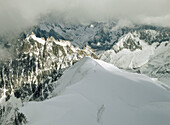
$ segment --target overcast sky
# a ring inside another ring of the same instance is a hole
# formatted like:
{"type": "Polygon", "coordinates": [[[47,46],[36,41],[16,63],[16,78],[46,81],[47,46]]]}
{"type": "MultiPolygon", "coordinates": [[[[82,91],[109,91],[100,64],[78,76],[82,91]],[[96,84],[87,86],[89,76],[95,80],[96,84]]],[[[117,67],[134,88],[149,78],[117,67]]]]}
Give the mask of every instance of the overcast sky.
{"type": "Polygon", "coordinates": [[[74,21],[79,20],[79,21],[104,20],[115,18],[122,19],[128,19],[135,22],[165,26],[170,26],[170,0],[0,0],[0,33],[7,32],[12,30],[14,31],[18,29],[24,28],[28,26],[36,24],[38,18],[42,15],[48,13],[52,11],[54,12],[57,18],[62,18],[66,20],[74,22],[74,21]]]}

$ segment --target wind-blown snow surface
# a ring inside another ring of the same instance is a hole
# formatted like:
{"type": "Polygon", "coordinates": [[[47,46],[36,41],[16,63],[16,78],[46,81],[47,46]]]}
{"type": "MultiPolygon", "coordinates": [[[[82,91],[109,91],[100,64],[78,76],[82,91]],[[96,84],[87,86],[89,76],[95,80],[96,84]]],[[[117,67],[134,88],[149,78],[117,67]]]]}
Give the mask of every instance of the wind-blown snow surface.
{"type": "Polygon", "coordinates": [[[170,125],[170,92],[153,81],[149,78],[143,75],[135,74],[126,72],[118,69],[112,65],[98,60],[94,60],[88,57],[81,60],[68,70],[64,74],[60,80],[61,81],[56,82],[56,88],[53,94],[53,98],[42,102],[32,102],[26,103],[24,107],[19,110],[25,114],[30,125],[48,125],[46,124],[55,125],[170,125]]]}

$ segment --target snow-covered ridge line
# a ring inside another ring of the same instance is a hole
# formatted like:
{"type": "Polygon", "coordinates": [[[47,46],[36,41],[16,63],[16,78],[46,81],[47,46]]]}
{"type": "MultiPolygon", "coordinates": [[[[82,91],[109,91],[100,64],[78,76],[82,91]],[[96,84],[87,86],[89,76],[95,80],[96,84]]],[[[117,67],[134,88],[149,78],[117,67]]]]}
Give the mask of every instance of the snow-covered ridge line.
{"type": "Polygon", "coordinates": [[[48,124],[69,125],[101,125],[143,125],[160,125],[161,123],[165,125],[169,125],[170,121],[169,117],[170,115],[170,92],[165,89],[149,78],[143,75],[136,74],[123,71],[110,64],[98,60],[94,60],[86,56],[72,67],[67,70],[61,78],[60,81],[56,82],[57,87],[54,91],[53,98],[42,102],[30,102],[25,104],[25,106],[20,108],[20,111],[24,113],[28,121],[28,125],[34,125],[39,124],[44,125],[48,124]]]}
{"type": "Polygon", "coordinates": [[[29,39],[30,38],[31,38],[40,43],[44,45],[45,44],[45,40],[42,38],[37,38],[34,34],[30,35],[29,39]]]}
{"type": "MultiPolygon", "coordinates": [[[[32,34],[26,37],[28,38],[25,39],[29,40],[30,38],[38,42],[43,45],[45,45],[46,42],[44,38],[41,38],[37,37],[32,31],[32,34]]],[[[55,43],[61,46],[65,46],[69,45],[70,47],[71,43],[69,41],[59,40],[60,41],[53,39],[55,38],[51,36],[50,38],[47,38],[47,41],[53,40],[55,43]]]]}

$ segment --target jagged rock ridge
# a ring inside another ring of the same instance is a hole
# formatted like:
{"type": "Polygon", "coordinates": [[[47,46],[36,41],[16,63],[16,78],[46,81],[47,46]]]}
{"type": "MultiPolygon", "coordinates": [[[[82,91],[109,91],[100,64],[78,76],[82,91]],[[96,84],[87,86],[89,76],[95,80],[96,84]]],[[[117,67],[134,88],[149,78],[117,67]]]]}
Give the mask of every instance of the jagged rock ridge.
{"type": "Polygon", "coordinates": [[[62,40],[58,41],[51,37],[46,40],[44,38],[40,38],[36,37],[36,35],[32,33],[32,35],[28,35],[25,40],[19,40],[17,48],[16,49],[17,53],[17,57],[7,62],[2,62],[2,65],[0,67],[0,95],[2,104],[0,108],[1,117],[1,121],[7,116],[9,112],[16,112],[10,110],[15,110],[15,105],[14,109],[8,110],[10,106],[8,107],[9,103],[12,98],[11,97],[20,99],[23,101],[37,100],[38,101],[43,100],[47,98],[50,92],[52,92],[54,88],[52,83],[61,77],[64,70],[69,67],[75,63],[80,59],[86,56],[89,56],[93,58],[97,58],[92,49],[88,45],[83,49],[76,47],[72,46],[70,42],[62,40]]]}

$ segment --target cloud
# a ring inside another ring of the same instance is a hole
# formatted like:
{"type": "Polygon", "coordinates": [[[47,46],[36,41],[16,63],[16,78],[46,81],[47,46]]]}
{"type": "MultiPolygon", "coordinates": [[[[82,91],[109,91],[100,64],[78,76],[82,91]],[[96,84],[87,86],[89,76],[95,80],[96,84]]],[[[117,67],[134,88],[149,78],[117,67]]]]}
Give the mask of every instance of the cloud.
{"type": "Polygon", "coordinates": [[[0,61],[5,61],[11,57],[13,55],[9,52],[10,51],[0,46],[0,61]]]}
{"type": "MultiPolygon", "coordinates": [[[[56,20],[71,22],[77,23],[78,22],[83,23],[81,22],[98,21],[105,21],[115,19],[119,19],[118,25],[113,30],[120,26],[132,25],[133,22],[136,23],[148,24],[164,26],[170,27],[170,7],[169,9],[170,1],[168,0],[0,0],[0,36],[5,34],[7,41],[12,41],[17,36],[19,32],[23,31],[26,28],[37,24],[40,18],[43,16],[44,20],[48,20],[47,17],[43,15],[47,15],[52,14],[52,17],[56,20]]],[[[0,60],[4,60],[11,56],[11,51],[6,49],[0,45],[0,60]]]]}
{"type": "Polygon", "coordinates": [[[170,14],[170,7],[169,9],[170,1],[168,0],[0,0],[0,33],[3,33],[11,31],[18,31],[30,26],[36,24],[40,16],[51,12],[55,15],[57,19],[61,19],[74,22],[75,21],[83,21],[109,20],[114,18],[121,19],[127,19],[131,20],[135,22],[146,23],[150,24],[166,26],[170,26],[169,18],[170,14]]]}
{"type": "Polygon", "coordinates": [[[154,25],[158,25],[159,26],[160,25],[166,27],[170,27],[170,14],[167,15],[157,16],[141,17],[139,17],[138,20],[138,22],[145,24],[154,25]]]}

